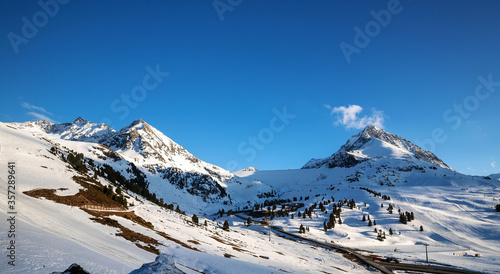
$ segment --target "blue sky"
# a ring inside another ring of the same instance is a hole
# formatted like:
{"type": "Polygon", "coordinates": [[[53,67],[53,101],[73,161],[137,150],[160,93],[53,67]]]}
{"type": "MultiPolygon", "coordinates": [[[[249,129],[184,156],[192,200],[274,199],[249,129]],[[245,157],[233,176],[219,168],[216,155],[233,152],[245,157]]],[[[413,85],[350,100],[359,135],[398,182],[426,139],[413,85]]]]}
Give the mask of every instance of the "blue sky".
{"type": "Polygon", "coordinates": [[[45,118],[57,122],[69,122],[80,116],[94,122],[106,122],[117,130],[140,117],[203,160],[230,169],[254,166],[260,169],[301,168],[309,159],[330,156],[365,124],[374,123],[430,150],[459,172],[482,175],[500,172],[500,114],[498,106],[500,92],[500,1],[488,1],[246,1],[86,1],[40,0],[41,5],[35,1],[0,1],[0,43],[1,79],[0,122],[17,122],[45,118]]]}

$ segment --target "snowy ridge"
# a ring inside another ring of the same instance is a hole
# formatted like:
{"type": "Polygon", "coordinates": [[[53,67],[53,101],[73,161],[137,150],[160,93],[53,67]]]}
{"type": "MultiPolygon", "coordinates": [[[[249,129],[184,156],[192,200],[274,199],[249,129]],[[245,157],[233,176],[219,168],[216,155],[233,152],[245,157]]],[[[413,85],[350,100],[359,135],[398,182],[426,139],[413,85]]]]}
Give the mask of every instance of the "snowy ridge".
{"type": "MultiPolygon", "coordinates": [[[[74,141],[66,144],[67,147],[73,147],[75,151],[84,153],[86,157],[97,156],[94,161],[105,163],[123,171],[129,170],[130,163],[138,166],[145,175],[150,187],[160,194],[162,198],[169,198],[173,191],[165,192],[165,184],[169,183],[182,192],[184,191],[192,195],[199,196],[204,202],[222,200],[227,194],[225,190],[226,182],[232,179],[233,175],[228,171],[200,160],[190,153],[184,148],[141,119],[134,121],[129,125],[117,131],[104,124],[95,124],[80,117],[70,123],[53,124],[45,121],[40,121],[11,124],[17,128],[31,130],[57,143],[63,140],[74,141]],[[80,142],[91,144],[101,144],[88,146],[82,151],[80,142]],[[114,159],[109,163],[108,158],[114,159]]],[[[129,178],[134,178],[132,174],[125,176],[129,178]]]]}
{"type": "Polygon", "coordinates": [[[13,124],[21,128],[38,128],[46,133],[59,135],[61,139],[77,141],[92,142],[100,142],[108,138],[108,137],[116,132],[104,123],[100,124],[92,123],[80,117],[70,123],[62,123],[56,124],[41,120],[32,122],[14,123],[13,124]]]}
{"type": "Polygon", "coordinates": [[[366,127],[363,131],[353,136],[336,152],[329,157],[321,159],[312,159],[302,167],[305,169],[326,167],[330,168],[339,167],[352,167],[362,162],[379,158],[386,158],[405,159],[417,162],[426,162],[444,168],[452,170],[445,163],[432,153],[424,150],[407,140],[398,136],[372,125],[366,127]]]}

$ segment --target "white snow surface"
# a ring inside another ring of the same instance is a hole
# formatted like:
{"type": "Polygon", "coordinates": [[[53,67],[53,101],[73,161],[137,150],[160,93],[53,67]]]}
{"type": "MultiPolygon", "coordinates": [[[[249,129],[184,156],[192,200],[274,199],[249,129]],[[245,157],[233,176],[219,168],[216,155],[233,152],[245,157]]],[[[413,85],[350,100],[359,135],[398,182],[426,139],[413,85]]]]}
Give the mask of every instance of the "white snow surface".
{"type": "MultiPolygon", "coordinates": [[[[124,227],[158,240],[162,244],[156,247],[175,262],[175,267],[186,273],[279,273],[283,272],[302,273],[366,273],[367,269],[348,260],[334,252],[277,236],[274,232],[270,242],[267,228],[256,225],[246,226],[239,217],[214,214],[221,208],[238,210],[267,200],[256,196],[266,193],[276,193],[275,198],[297,200],[307,206],[329,200],[353,199],[358,207],[351,210],[344,206],[341,216],[343,223],[325,233],[322,225],[331,212],[333,202],[326,205],[327,214],[315,208],[312,219],[298,217],[296,212],[292,212],[296,218],[282,217],[272,219],[272,224],[296,234],[301,223],[311,229],[304,236],[373,252],[379,255],[400,258],[403,262],[420,263],[425,260],[424,243],[429,245],[429,260],[434,263],[443,263],[492,274],[500,269],[500,216],[493,208],[499,202],[500,184],[497,180],[465,175],[427,161],[415,160],[410,151],[378,139],[371,139],[371,145],[350,151],[357,157],[373,159],[349,168],[319,168],[294,170],[219,172],[228,179],[222,184],[232,199],[232,204],[223,204],[225,200],[206,202],[166,182],[159,173],[149,173],[147,167],[138,166],[147,174],[151,190],[168,203],[175,203],[185,210],[187,216],[159,207],[128,191],[129,202],[135,204],[129,209],[152,224],[155,230],[148,229],[122,217],[110,216],[124,227]],[[398,222],[398,209],[415,213],[415,220],[405,225],[398,222]],[[364,187],[391,197],[389,202],[358,188],[364,187]],[[375,227],[387,233],[387,239],[383,242],[376,240],[375,227]],[[361,220],[363,215],[371,217],[377,224],[371,227],[361,220]],[[202,226],[191,224],[191,216],[196,212],[202,226]],[[230,224],[230,231],[221,230],[222,223],[227,220],[230,224]],[[389,203],[394,204],[394,213],[389,215],[386,209],[389,203]],[[178,241],[169,240],[159,235],[158,230],[178,241]],[[394,235],[388,236],[389,229],[394,230],[394,235]],[[466,256],[452,255],[466,252],[466,256]]],[[[155,260],[155,255],[116,235],[120,230],[91,221],[92,216],[79,209],[43,199],[29,197],[21,192],[39,188],[58,189],[57,195],[73,195],[83,188],[71,179],[77,172],[48,151],[53,146],[64,147],[81,153],[98,163],[106,163],[127,176],[127,159],[137,158],[151,164],[154,151],[163,157],[172,156],[172,164],[179,160],[195,169],[212,165],[193,163],[181,149],[157,150],[159,140],[168,147],[169,138],[139,122],[121,133],[135,133],[142,137],[145,130],[160,137],[151,139],[141,138],[152,149],[146,156],[135,146],[117,152],[123,160],[101,159],[104,153],[100,144],[86,140],[63,139],[59,134],[46,132],[48,124],[39,122],[32,126],[0,123],[0,178],[4,187],[0,188],[0,216],[3,220],[7,219],[7,162],[16,161],[17,249],[17,265],[12,267],[2,261],[0,273],[48,273],[65,270],[73,263],[77,263],[91,273],[127,273],[155,260]]],[[[5,248],[9,239],[0,236],[0,245],[5,248]]],[[[111,184],[105,178],[99,177],[99,181],[105,185],[111,184]]],[[[2,231],[7,231],[7,222],[1,222],[2,231]]]]}

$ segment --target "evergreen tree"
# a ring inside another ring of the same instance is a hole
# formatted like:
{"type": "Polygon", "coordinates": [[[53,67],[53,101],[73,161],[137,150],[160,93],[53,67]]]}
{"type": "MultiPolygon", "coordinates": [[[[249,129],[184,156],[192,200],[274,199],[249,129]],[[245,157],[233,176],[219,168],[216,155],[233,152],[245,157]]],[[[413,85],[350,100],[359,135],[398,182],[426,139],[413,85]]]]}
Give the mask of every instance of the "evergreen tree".
{"type": "Polygon", "coordinates": [[[496,211],[499,212],[500,212],[500,204],[497,204],[495,207],[496,211]]]}
{"type": "Polygon", "coordinates": [[[223,229],[227,231],[229,231],[229,224],[227,220],[226,220],[223,225],[223,229]]]}
{"type": "Polygon", "coordinates": [[[193,214],[192,218],[192,222],[196,224],[198,224],[199,220],[196,214],[193,214]]]}
{"type": "Polygon", "coordinates": [[[392,237],[393,233],[392,228],[390,228],[389,231],[389,235],[391,235],[392,237]]]}
{"type": "Polygon", "coordinates": [[[305,233],[305,229],[303,225],[301,224],[299,228],[299,233],[301,234],[305,233]]]}
{"type": "Polygon", "coordinates": [[[247,225],[250,226],[252,224],[252,220],[251,217],[248,217],[247,221],[247,225]]]}
{"type": "Polygon", "coordinates": [[[376,220],[374,220],[373,223],[373,225],[376,225],[376,220]]]}
{"type": "Polygon", "coordinates": [[[407,219],[405,215],[406,214],[401,213],[400,215],[399,222],[404,223],[402,224],[407,224],[407,219]]]}
{"type": "Polygon", "coordinates": [[[424,231],[423,226],[420,226],[420,231],[424,231]]]}
{"type": "Polygon", "coordinates": [[[204,226],[208,226],[208,223],[206,219],[204,222],[204,226]]]}
{"type": "Polygon", "coordinates": [[[366,220],[366,219],[365,215],[363,215],[362,220],[364,223],[366,220]]]}
{"type": "Polygon", "coordinates": [[[369,220],[368,226],[372,226],[372,222],[373,221],[369,220]]]}

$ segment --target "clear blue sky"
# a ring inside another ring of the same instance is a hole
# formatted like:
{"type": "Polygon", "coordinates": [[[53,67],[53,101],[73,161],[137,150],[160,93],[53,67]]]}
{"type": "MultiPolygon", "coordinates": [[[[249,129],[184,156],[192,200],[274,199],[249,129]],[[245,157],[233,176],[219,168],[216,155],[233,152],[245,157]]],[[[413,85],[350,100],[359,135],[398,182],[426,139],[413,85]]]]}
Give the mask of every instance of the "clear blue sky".
{"type": "Polygon", "coordinates": [[[500,172],[500,82],[500,1],[493,1],[293,1],[217,1],[217,10],[212,1],[71,1],[65,3],[41,0],[48,5],[45,9],[35,1],[0,1],[0,45],[1,79],[0,122],[17,122],[45,118],[58,122],[69,122],[80,116],[94,122],[108,122],[115,130],[142,118],[203,160],[230,169],[249,166],[265,169],[299,168],[311,158],[325,157],[333,153],[365,124],[375,122],[389,131],[430,149],[452,167],[464,173],[483,175],[500,172]],[[285,125],[275,111],[282,112],[285,106],[289,117],[285,125]]]}

